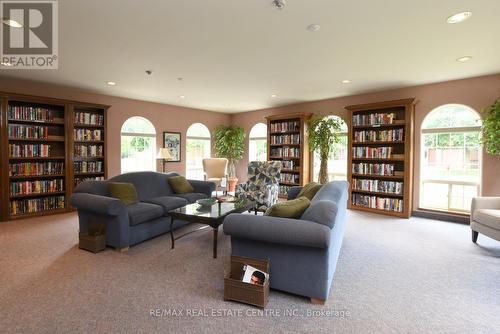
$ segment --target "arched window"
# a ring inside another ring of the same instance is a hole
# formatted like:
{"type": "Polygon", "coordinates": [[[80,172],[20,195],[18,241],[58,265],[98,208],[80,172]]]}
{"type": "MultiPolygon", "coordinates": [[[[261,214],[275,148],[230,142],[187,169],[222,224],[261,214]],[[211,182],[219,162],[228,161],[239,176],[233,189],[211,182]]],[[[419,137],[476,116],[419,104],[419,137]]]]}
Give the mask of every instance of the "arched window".
{"type": "Polygon", "coordinates": [[[204,177],[202,161],[205,158],[210,158],[211,144],[211,138],[209,129],[204,125],[200,123],[194,123],[188,128],[186,138],[186,177],[189,179],[196,179],[203,180],[204,177]]]}
{"type": "Polygon", "coordinates": [[[422,125],[420,183],[420,207],[430,209],[454,212],[470,212],[471,199],[480,194],[481,149],[480,138],[481,120],[478,114],[472,109],[463,105],[449,104],[438,107],[427,115],[422,125]]]}
{"type": "Polygon", "coordinates": [[[249,161],[267,161],[267,125],[263,123],[257,123],[251,128],[249,136],[249,161]]]}
{"type": "MultiPolygon", "coordinates": [[[[332,153],[328,162],[328,173],[329,181],[336,180],[347,180],[347,144],[348,136],[347,138],[348,130],[347,125],[343,119],[337,116],[327,116],[333,118],[334,118],[340,121],[341,125],[341,131],[339,132],[340,138],[340,142],[334,145],[332,153]]],[[[319,179],[319,175],[320,165],[321,160],[319,155],[319,151],[315,151],[313,159],[313,180],[316,181],[319,179]]]]}
{"type": "Polygon", "coordinates": [[[135,171],[143,171],[147,170],[152,171],[156,171],[156,163],[155,159],[156,149],[156,132],[152,123],[148,120],[146,118],[134,116],[126,120],[122,126],[121,131],[121,172],[123,173],[135,171]]]}

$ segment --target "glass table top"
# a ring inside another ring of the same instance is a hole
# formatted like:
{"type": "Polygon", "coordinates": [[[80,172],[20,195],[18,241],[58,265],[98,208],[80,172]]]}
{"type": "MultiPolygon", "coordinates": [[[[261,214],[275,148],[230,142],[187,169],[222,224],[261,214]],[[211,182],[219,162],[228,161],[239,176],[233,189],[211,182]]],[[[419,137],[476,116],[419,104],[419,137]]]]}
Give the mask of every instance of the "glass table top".
{"type": "Polygon", "coordinates": [[[253,207],[252,202],[248,201],[242,202],[236,202],[232,203],[226,202],[220,203],[216,203],[211,206],[207,207],[202,206],[196,203],[190,204],[183,207],[168,211],[171,213],[175,213],[201,217],[214,218],[218,218],[234,212],[242,212],[249,209],[253,207]]]}

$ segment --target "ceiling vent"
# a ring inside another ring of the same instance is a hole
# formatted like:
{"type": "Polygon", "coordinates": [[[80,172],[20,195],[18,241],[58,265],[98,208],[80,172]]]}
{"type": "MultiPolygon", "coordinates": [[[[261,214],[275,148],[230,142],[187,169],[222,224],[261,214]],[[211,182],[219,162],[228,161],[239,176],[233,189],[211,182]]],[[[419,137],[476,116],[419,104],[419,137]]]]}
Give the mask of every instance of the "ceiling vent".
{"type": "Polygon", "coordinates": [[[286,5],[286,0],[273,0],[273,6],[279,9],[283,9],[286,5]]]}

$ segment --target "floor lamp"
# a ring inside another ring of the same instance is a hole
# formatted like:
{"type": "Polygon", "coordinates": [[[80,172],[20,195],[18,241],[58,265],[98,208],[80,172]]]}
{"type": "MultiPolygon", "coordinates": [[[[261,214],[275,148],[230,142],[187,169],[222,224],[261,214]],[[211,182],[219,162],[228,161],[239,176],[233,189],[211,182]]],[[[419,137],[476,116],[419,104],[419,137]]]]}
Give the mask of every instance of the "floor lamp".
{"type": "Polygon", "coordinates": [[[167,160],[171,158],[171,156],[168,148],[160,148],[159,153],[158,151],[157,159],[161,159],[162,161],[162,173],[165,173],[165,164],[167,160]]]}

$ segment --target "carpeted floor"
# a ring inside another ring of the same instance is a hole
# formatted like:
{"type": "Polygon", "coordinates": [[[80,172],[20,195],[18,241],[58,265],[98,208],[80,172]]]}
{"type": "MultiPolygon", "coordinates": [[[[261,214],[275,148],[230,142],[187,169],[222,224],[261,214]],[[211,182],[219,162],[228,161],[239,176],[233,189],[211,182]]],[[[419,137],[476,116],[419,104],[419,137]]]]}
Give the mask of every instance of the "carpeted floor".
{"type": "Polygon", "coordinates": [[[219,237],[219,259],[211,259],[211,230],[191,234],[176,242],[176,250],[170,250],[169,236],[165,235],[133,247],[126,256],[109,249],[96,255],[77,249],[77,220],[74,213],[5,223],[0,223],[0,333],[67,333],[71,332],[122,333],[325,333],[500,333],[500,243],[480,235],[476,246],[470,240],[469,226],[415,218],[404,220],[350,211],[344,242],[330,296],[325,306],[311,305],[307,299],[272,290],[266,313],[260,314],[258,309],[241,304],[223,301],[223,274],[230,252],[229,238],[221,233],[219,237]]]}

